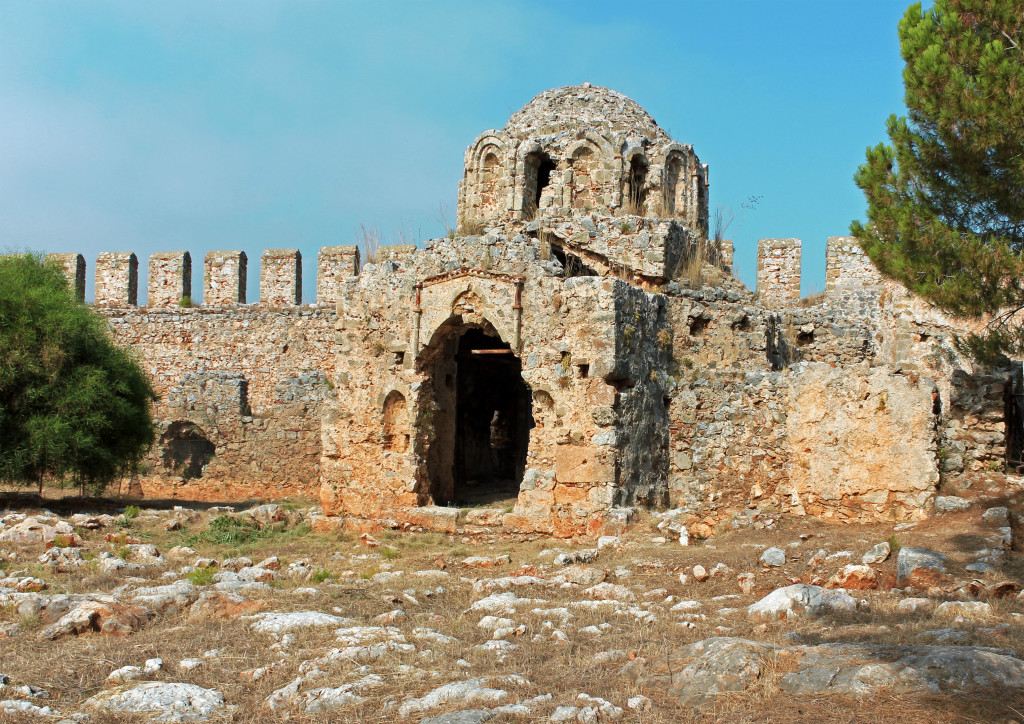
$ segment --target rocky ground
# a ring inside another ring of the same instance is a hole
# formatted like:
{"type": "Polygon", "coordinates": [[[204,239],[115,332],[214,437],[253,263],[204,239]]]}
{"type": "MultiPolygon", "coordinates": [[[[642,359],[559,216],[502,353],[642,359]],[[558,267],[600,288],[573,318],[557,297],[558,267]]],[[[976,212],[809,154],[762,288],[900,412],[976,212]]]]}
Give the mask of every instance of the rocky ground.
{"type": "Polygon", "coordinates": [[[811,519],[759,520],[757,526],[723,532],[706,541],[679,542],[679,512],[649,513],[620,536],[574,542],[506,536],[480,528],[453,536],[419,531],[360,534],[333,529],[315,509],[287,504],[259,506],[250,510],[116,507],[108,502],[10,500],[0,515],[0,721],[149,721],[534,722],[839,721],[1024,722],[1024,606],[1021,556],[1013,552],[1017,517],[1004,507],[958,509],[917,525],[829,526],[811,519]]]}

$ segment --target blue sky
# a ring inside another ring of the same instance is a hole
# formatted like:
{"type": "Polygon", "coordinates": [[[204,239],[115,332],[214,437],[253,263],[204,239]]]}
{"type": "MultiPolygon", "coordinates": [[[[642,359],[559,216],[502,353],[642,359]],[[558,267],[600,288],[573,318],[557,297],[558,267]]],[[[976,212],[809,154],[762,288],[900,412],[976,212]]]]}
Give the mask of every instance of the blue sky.
{"type": "Polygon", "coordinates": [[[588,81],[623,92],[641,104],[678,141],[691,144],[711,170],[711,205],[733,209],[737,273],[753,288],[758,237],[802,237],[804,294],[824,289],[824,242],[864,214],[864,200],[851,178],[867,146],[885,140],[884,118],[903,111],[897,24],[908,4],[905,0],[722,0],[711,2],[394,1],[269,1],[81,2],[6,0],[0,6],[0,249],[84,253],[91,299],[95,256],[102,251],[135,251],[142,276],[152,252],[187,249],[193,256],[193,288],[200,297],[202,258],[209,249],[244,249],[249,257],[249,300],[258,297],[258,259],[263,248],[299,248],[303,255],[305,300],[313,301],[318,247],[356,242],[360,225],[376,226],[389,242],[437,237],[453,219],[464,150],[481,131],[504,126],[508,116],[544,89],[588,81]],[[761,197],[756,209],[740,208],[751,195],[761,197]]]}

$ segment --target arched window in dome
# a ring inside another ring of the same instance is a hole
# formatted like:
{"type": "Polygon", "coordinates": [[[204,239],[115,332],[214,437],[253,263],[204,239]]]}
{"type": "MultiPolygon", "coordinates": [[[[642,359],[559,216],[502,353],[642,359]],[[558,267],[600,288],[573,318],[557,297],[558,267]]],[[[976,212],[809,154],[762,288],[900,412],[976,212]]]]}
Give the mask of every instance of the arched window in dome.
{"type": "Polygon", "coordinates": [[[583,145],[574,151],[572,157],[572,169],[573,173],[572,190],[572,208],[582,210],[589,210],[597,205],[596,199],[594,173],[597,167],[597,155],[592,147],[588,145],[583,145]]]}
{"type": "Polygon", "coordinates": [[[665,200],[667,217],[686,216],[686,183],[685,165],[683,155],[677,152],[670,155],[666,167],[665,200]]]}
{"type": "Polygon", "coordinates": [[[632,158],[626,180],[625,189],[626,213],[634,215],[643,216],[646,212],[647,180],[648,164],[643,156],[637,155],[632,158]]]}
{"type": "Polygon", "coordinates": [[[498,207],[499,159],[493,147],[484,154],[479,170],[480,194],[480,210],[481,216],[488,217],[497,213],[498,207]]]}
{"type": "Polygon", "coordinates": [[[524,219],[534,219],[550,197],[543,192],[551,185],[552,174],[556,167],[555,162],[544,152],[534,152],[527,155],[525,161],[522,211],[524,219]]]}

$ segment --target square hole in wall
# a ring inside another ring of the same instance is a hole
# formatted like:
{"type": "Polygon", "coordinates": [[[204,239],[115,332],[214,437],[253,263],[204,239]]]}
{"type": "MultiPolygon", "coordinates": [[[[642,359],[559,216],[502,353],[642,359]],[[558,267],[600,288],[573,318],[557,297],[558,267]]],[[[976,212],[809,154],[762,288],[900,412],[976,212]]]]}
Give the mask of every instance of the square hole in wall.
{"type": "Polygon", "coordinates": [[[394,366],[403,366],[404,362],[405,353],[400,351],[394,354],[394,358],[393,363],[394,366]]]}
{"type": "Polygon", "coordinates": [[[590,364],[577,364],[578,376],[580,379],[584,379],[588,378],[589,374],[590,364]]]}

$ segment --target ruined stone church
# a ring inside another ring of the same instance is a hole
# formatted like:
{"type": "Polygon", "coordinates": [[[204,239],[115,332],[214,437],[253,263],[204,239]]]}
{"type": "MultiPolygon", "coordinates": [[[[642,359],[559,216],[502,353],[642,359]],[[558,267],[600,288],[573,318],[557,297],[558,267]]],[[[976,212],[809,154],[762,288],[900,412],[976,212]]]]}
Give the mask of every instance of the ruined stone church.
{"type": "MultiPolygon", "coordinates": [[[[158,390],[159,434],[139,481],[146,496],[223,501],[318,495],[326,513],[354,527],[493,528],[566,537],[618,530],[643,506],[684,508],[689,534],[708,538],[721,526],[757,525],[767,517],[808,514],[837,521],[922,518],[947,496],[998,491],[1021,459],[1021,367],[1016,363],[979,371],[957,353],[952,337],[980,323],[950,318],[877,273],[852,237],[828,239],[824,294],[800,298],[800,239],[761,239],[755,293],[732,277],[732,243],[709,237],[709,171],[690,145],[672,140],[636,102],[614,91],[585,84],[543,92],[510,118],[504,129],[485,131],[468,147],[458,200],[459,233],[414,247],[325,247],[319,252],[315,302],[301,304],[302,258],[297,250],[267,250],[260,259],[259,302],[246,303],[247,258],[244,252],[210,252],[204,260],[202,305],[179,306],[192,292],[191,256],[183,251],[154,254],[149,261],[147,307],[137,307],[138,259],[131,253],[100,254],[95,265],[95,301],[119,342],[135,349],[158,390]]],[[[79,254],[60,254],[71,283],[84,293],[85,262],[79,254]]]]}

